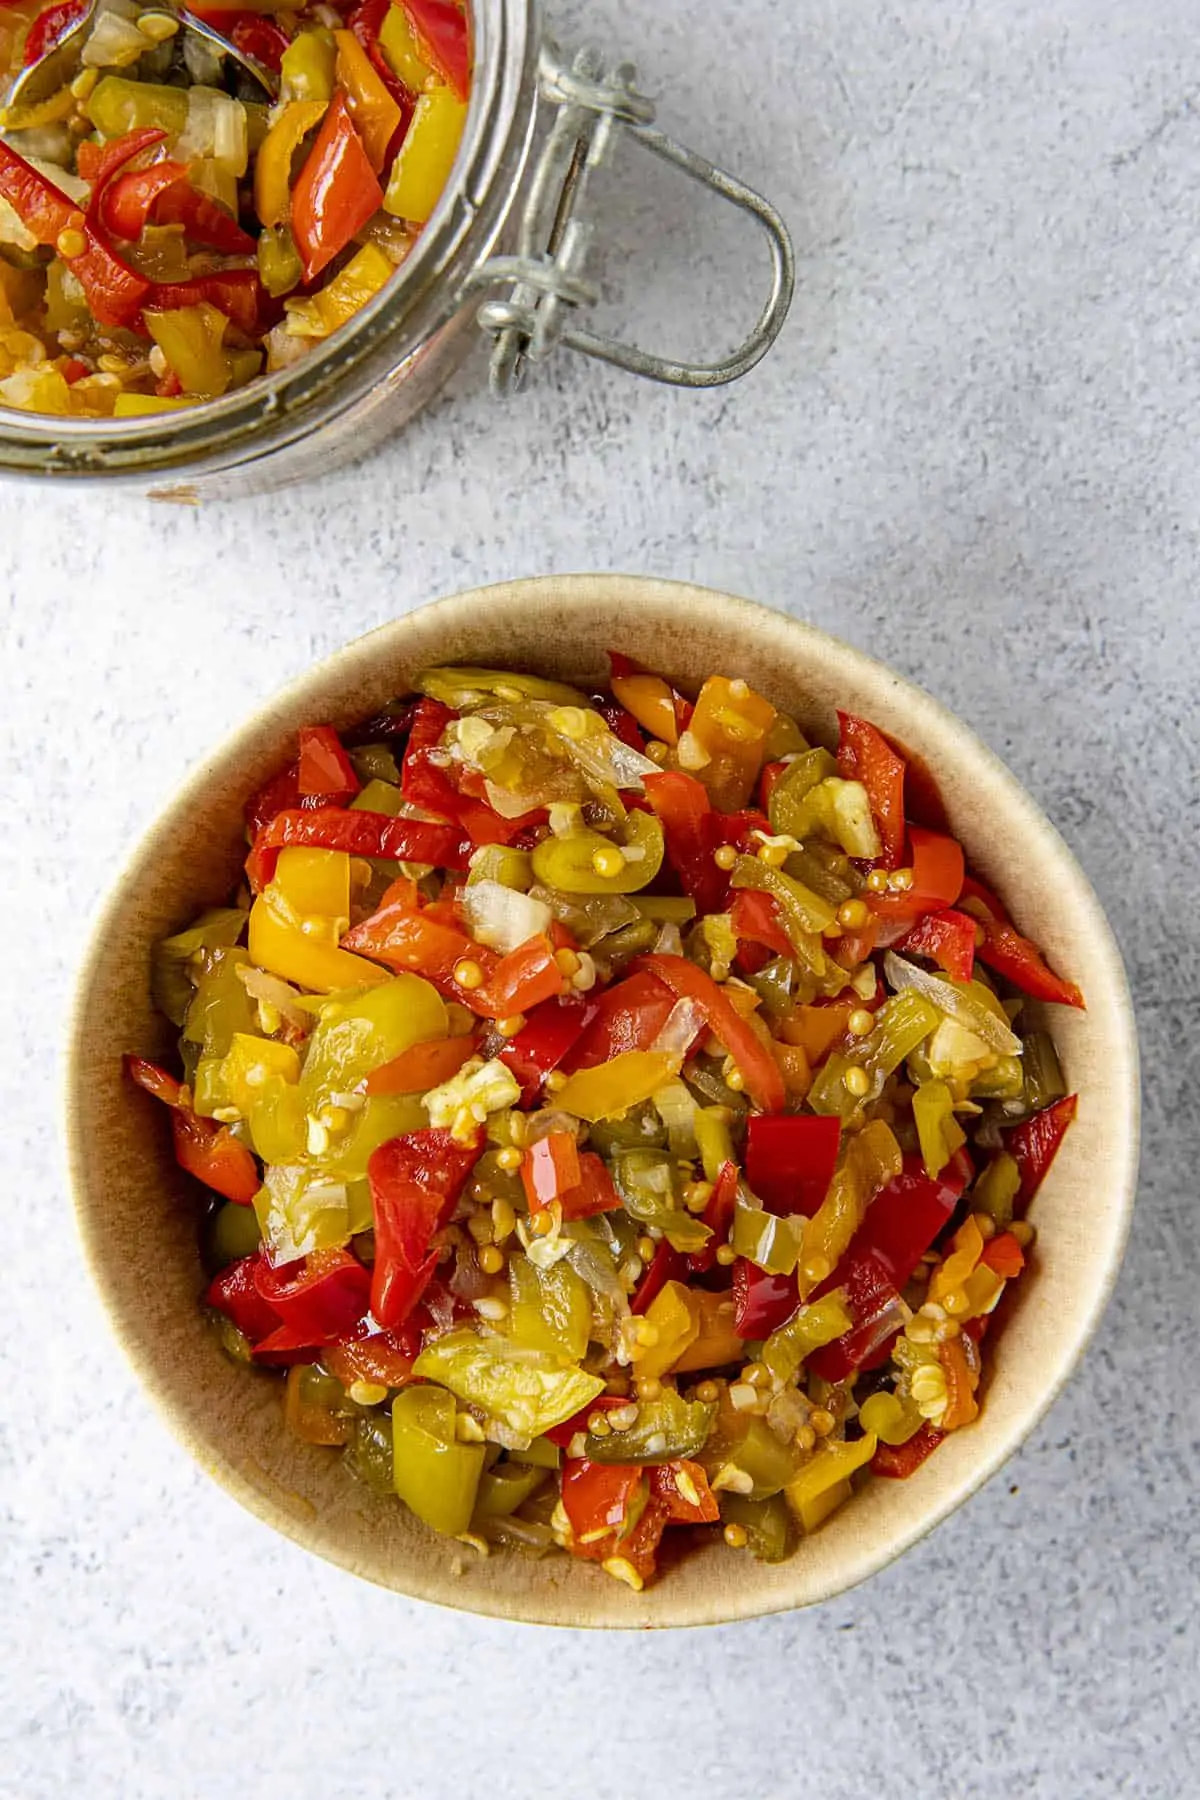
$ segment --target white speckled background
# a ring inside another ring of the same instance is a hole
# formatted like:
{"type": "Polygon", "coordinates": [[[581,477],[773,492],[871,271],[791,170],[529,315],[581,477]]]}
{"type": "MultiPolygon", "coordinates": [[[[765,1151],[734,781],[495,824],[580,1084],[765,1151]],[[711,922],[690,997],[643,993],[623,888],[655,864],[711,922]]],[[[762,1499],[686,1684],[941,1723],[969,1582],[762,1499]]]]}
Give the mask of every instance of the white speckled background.
{"type": "MultiPolygon", "coordinates": [[[[1197,1100],[1197,404],[1200,399],[1200,50],[1191,9],[1175,0],[733,0],[573,1],[558,13],[564,38],[588,28],[636,58],[665,119],[771,193],[794,226],[803,283],[787,334],[771,360],[741,387],[699,398],[659,391],[567,359],[519,404],[499,412],[469,371],[425,421],[365,467],[283,496],[200,513],[87,494],[3,490],[1,1090],[6,1216],[0,1265],[0,1791],[7,1800],[208,1796],[258,1800],[544,1794],[859,1799],[886,1790],[941,1800],[1196,1795],[1200,1430],[1195,1371],[1197,1100]],[[91,908],[129,843],[204,748],[311,658],[428,596],[519,573],[591,568],[651,571],[727,586],[799,613],[892,661],[958,710],[1028,784],[1070,840],[1107,905],[1130,967],[1143,1037],[1147,1105],[1142,1193],[1128,1263],[1102,1333],[1066,1397],[1001,1478],[901,1564],[837,1604],[757,1625],[656,1639],[547,1635],[411,1606],[308,1559],[235,1508],[169,1441],[112,1348],[81,1269],[57,1158],[54,1094],[63,1007],[91,908]]],[[[742,235],[659,173],[621,165],[606,211],[611,286],[626,313],[644,279],[648,328],[697,349],[685,309],[742,307],[742,235]]]]}

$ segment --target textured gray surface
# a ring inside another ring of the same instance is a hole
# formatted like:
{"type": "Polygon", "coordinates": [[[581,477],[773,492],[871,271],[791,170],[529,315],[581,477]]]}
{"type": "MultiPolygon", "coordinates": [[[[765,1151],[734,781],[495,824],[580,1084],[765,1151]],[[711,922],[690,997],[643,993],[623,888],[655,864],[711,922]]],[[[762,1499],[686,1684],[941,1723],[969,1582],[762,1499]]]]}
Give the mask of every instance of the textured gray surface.
{"type": "MultiPolygon", "coordinates": [[[[695,9],[681,0],[574,0],[562,30],[606,33],[662,83],[664,117],[773,194],[795,227],[803,285],[785,341],[756,377],[723,395],[678,397],[566,362],[518,407],[499,413],[467,374],[426,421],[368,465],[312,489],[199,515],[118,499],[0,490],[5,569],[2,673],[4,1041],[0,1072],[8,1214],[0,1272],[0,1794],[19,1797],[495,1795],[819,1795],[856,1800],[885,1787],[945,1800],[1195,1795],[1199,1430],[1195,1382],[1197,1091],[1196,483],[1200,46],[1178,1],[747,0],[695,9]],[[957,709],[1024,779],[1070,840],[1110,910],[1135,986],[1146,1063],[1145,1169],[1131,1252],[1107,1322],[1072,1387],[1007,1473],[901,1564],[835,1605],[759,1625],[658,1639],[548,1636],[406,1605],[313,1562],[241,1513],[169,1441],[112,1349],[78,1261],[58,1160],[53,1103],[62,1011],[89,912],[128,843],[206,746],[313,656],[430,595],[515,573],[605,567],[678,575],[742,591],[810,618],[897,664],[957,709]]],[[[736,302],[743,239],[658,177],[624,167],[607,210],[614,286],[626,304],[645,270],[652,326],[685,335],[683,309],[736,302]]]]}

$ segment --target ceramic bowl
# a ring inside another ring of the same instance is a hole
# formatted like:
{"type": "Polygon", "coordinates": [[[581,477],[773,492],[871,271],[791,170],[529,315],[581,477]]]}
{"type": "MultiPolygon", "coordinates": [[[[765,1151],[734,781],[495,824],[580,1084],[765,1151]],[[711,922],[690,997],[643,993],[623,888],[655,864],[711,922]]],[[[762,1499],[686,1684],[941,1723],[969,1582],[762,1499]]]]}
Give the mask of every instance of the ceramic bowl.
{"type": "Polygon", "coordinates": [[[379,1584],[414,1597],[515,1620],[571,1626],[647,1628],[725,1622],[815,1603],[851,1587],[911,1546],[991,1477],[1043,1416],[1068,1377],[1102,1313],[1120,1262],[1135,1190],[1138,1107],[1136,1034],[1121,959],[1095,895],[1061,838],[1009,772],[949,711],[887,668],[815,629],[732,596],[659,580],[584,575],[519,581],[430,604],[360,639],[310,671],[236,732],[194,773],[135,850],[103,911],[81,976],[70,1035],[65,1119],[76,1205],[87,1258],[121,1344],[179,1440],[245,1507],[303,1546],[379,1584]],[[638,1595],[592,1567],[555,1554],[540,1561],[501,1552],[486,1559],[428,1532],[399,1504],[374,1496],[350,1478],[334,1454],[297,1442],[283,1430],[277,1382],[229,1363],[195,1303],[201,1282],[193,1217],[162,1113],[123,1079],[120,1053],[167,1054],[172,1030],[152,1009],[147,982],[151,945],[236,886],[244,853],[242,803],[291,753],[297,728],[315,719],[348,725],[370,714],[431,663],[498,664],[597,685],[613,645],[694,691],[712,671],[740,674],[793,714],[816,739],[836,741],[836,706],[867,716],[925,758],[937,774],[952,823],[974,867],[1011,905],[1021,926],[1086,993],[1088,1011],[1054,1010],[1053,1030],[1080,1112],[1033,1208],[1039,1236],[1032,1269],[990,1354],[985,1404],[978,1422],[954,1434],[909,1481],[873,1481],[782,1565],[764,1566],[714,1540],[674,1561],[657,1583],[638,1595]]]}

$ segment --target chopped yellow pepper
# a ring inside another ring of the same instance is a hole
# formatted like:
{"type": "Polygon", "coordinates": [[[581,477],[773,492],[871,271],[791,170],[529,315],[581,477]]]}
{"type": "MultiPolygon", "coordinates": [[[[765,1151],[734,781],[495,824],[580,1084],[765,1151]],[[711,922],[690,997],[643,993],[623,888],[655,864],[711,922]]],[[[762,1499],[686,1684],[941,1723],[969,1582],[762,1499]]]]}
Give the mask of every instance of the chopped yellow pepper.
{"type": "Polygon", "coordinates": [[[398,4],[392,4],[379,34],[380,47],[396,75],[414,95],[419,95],[434,80],[433,71],[420,54],[415,36],[404,8],[398,4]]]}
{"type": "Polygon", "coordinates": [[[253,963],[305,988],[326,993],[381,984],[391,979],[385,969],[338,947],[338,935],[345,930],[348,907],[349,859],[344,852],[290,848],[281,851],[274,880],[256,899],[250,913],[248,950],[253,963]]]}
{"type": "Polygon", "coordinates": [[[804,1223],[798,1273],[801,1298],[805,1298],[832,1273],[844,1254],[875,1193],[901,1172],[902,1158],[899,1144],[887,1124],[875,1119],[853,1136],[818,1211],[804,1223]]]}
{"type": "Polygon", "coordinates": [[[608,1063],[573,1074],[556,1096],[556,1107],[590,1122],[615,1117],[647,1099],[674,1073],[675,1066],[669,1057],[654,1052],[630,1051],[618,1055],[608,1063]]]}
{"type": "MultiPolygon", "coordinates": [[[[951,1252],[934,1270],[930,1279],[927,1297],[928,1301],[944,1305],[947,1296],[953,1297],[962,1293],[963,1285],[976,1268],[983,1253],[984,1241],[980,1228],[973,1215],[969,1217],[954,1235],[951,1252]]],[[[946,1308],[959,1315],[966,1309],[958,1308],[946,1308]]]]}
{"type": "MultiPolygon", "coordinates": [[[[696,751],[692,760],[704,759],[694,772],[708,791],[714,805],[722,811],[735,811],[747,805],[762,767],[763,747],[776,712],[770,702],[740,681],[712,675],[704,682],[686,733],[696,751]]],[[[689,761],[681,744],[681,766],[687,766],[689,761]]]]}
{"type": "Polygon", "coordinates": [[[329,103],[333,97],[337,54],[333,34],[323,28],[300,31],[284,51],[281,61],[280,97],[284,101],[300,101],[329,103]]]}
{"type": "Polygon", "coordinates": [[[304,138],[320,121],[326,110],[326,101],[314,100],[288,101],[270,129],[258,153],[254,173],[254,195],[256,212],[264,226],[280,226],[290,221],[292,171],[294,158],[304,138]]]}
{"type": "Polygon", "coordinates": [[[925,1168],[931,1178],[935,1178],[966,1140],[965,1134],[954,1116],[954,1100],[949,1086],[942,1081],[923,1082],[914,1092],[912,1107],[925,1168]]]}
{"type": "Polygon", "coordinates": [[[142,394],[123,392],[116,396],[113,412],[114,417],[133,417],[165,412],[188,407],[192,404],[189,400],[163,397],[151,394],[142,394]]]}
{"type": "Polygon", "coordinates": [[[288,304],[289,329],[299,336],[318,338],[328,336],[356,313],[381,290],[393,273],[395,266],[377,245],[369,243],[358,250],[352,259],[330,282],[307,299],[293,301],[288,304]]]}
{"type": "Polygon", "coordinates": [[[660,677],[649,673],[636,672],[625,676],[613,676],[610,686],[614,696],[636,721],[656,739],[673,747],[678,741],[678,728],[673,694],[669,684],[660,677]]]}
{"type": "Polygon", "coordinates": [[[373,168],[378,172],[383,169],[388,148],[402,118],[401,110],[370,61],[357,38],[349,30],[336,30],[333,35],[337,50],[336,81],[345,93],[347,105],[373,168]]]}
{"type": "Polygon", "coordinates": [[[145,315],[146,326],[186,394],[202,398],[215,398],[225,393],[230,384],[232,373],[230,361],[222,347],[228,322],[226,315],[210,303],[202,302],[195,306],[163,311],[148,311],[145,315]]]}
{"type": "Polygon", "coordinates": [[[727,1293],[688,1289],[690,1307],[698,1318],[698,1334],[676,1359],[672,1373],[682,1373],[716,1368],[739,1359],[743,1355],[744,1342],[734,1329],[734,1304],[727,1293]]]}
{"type": "Polygon", "coordinates": [[[825,1443],[787,1484],[785,1494],[805,1531],[812,1531],[850,1493],[849,1478],[853,1473],[870,1462],[877,1448],[877,1439],[873,1433],[867,1433],[855,1442],[825,1443]],[[834,1490],[838,1498],[829,1506],[828,1499],[834,1490]]]}
{"type": "Polygon", "coordinates": [[[393,163],[384,203],[385,209],[394,216],[422,224],[429,219],[447,183],[459,146],[467,114],[467,104],[459,100],[448,87],[440,86],[421,94],[403,143],[393,163]]]}
{"type": "Polygon", "coordinates": [[[646,1310],[645,1319],[656,1334],[654,1341],[645,1345],[639,1344],[634,1351],[634,1367],[639,1378],[660,1377],[674,1367],[678,1359],[699,1336],[701,1327],[698,1308],[692,1309],[690,1291],[680,1281],[668,1281],[646,1310]]]}

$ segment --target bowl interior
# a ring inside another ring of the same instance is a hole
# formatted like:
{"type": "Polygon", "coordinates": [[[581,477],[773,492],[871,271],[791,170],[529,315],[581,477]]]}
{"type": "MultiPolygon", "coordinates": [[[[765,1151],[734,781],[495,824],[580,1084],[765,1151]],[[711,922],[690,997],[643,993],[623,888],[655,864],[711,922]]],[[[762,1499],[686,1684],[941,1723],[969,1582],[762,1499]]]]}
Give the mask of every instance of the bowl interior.
{"type": "Polygon", "coordinates": [[[825,634],[744,601],[680,583],[587,576],[523,581],[465,594],[417,611],[355,643],[296,682],[201,766],[135,851],[103,912],[80,983],[69,1048],[65,1124],[84,1247],[122,1345],[174,1430],[206,1469],[248,1508],[311,1549],[374,1581],[419,1598],[520,1620],[570,1625],[645,1627],[719,1622],[804,1605],[840,1592],[898,1555],[991,1475],[1049,1406],[1099,1317],[1116,1274],[1133,1197],[1137,1138],[1136,1040],[1122,966],[1097,900],[1063,842],[1005,768],[949,712],[891,672],[825,634]],[[160,1108],[125,1084],[120,1053],[166,1054],[172,1030],[153,1010],[147,986],[151,944],[235,886],[244,852],[241,809],[246,796],[288,756],[296,728],[317,718],[348,726],[406,688],[419,668],[449,662],[502,665],[598,685],[612,645],[694,690],[710,672],[738,673],[796,715],[813,737],[833,743],[838,705],[868,716],[929,761],[970,861],[1013,907],[1018,922],[1086,992],[1087,1013],[1056,1009],[1052,1024],[1071,1088],[1081,1094],[1078,1118],[1034,1207],[1039,1249],[992,1351],[986,1402],[978,1422],[952,1437],[909,1482],[874,1481],[783,1564],[769,1568],[714,1542],[665,1562],[659,1582],[641,1595],[569,1558],[496,1554],[482,1562],[471,1549],[434,1537],[402,1508],[361,1488],[329,1452],[299,1444],[283,1430],[277,1381],[230,1364],[195,1304],[201,1282],[193,1214],[160,1108]]]}

